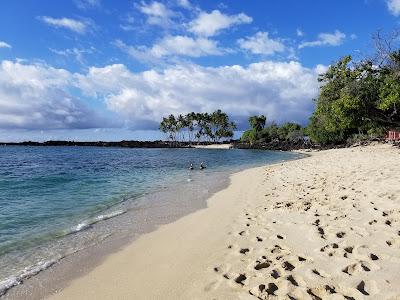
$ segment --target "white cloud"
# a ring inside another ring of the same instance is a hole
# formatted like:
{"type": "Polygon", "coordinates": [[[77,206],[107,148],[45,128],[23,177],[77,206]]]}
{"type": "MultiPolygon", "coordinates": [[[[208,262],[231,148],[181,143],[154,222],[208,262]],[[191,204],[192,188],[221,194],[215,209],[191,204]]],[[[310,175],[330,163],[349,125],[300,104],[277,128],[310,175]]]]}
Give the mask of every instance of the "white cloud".
{"type": "Polygon", "coordinates": [[[126,16],[120,18],[122,22],[120,25],[120,28],[125,31],[133,31],[137,30],[137,26],[134,25],[135,21],[134,15],[133,17],[129,12],[126,16]]]}
{"type": "Polygon", "coordinates": [[[136,59],[140,60],[153,61],[164,57],[177,56],[198,57],[212,55],[221,55],[224,51],[218,47],[217,42],[206,38],[194,38],[186,36],[167,36],[162,39],[149,48],[147,47],[135,47],[127,45],[121,41],[117,40],[114,44],[125,52],[136,59]]]}
{"type": "Polygon", "coordinates": [[[154,1],[155,2],[148,3],[142,2],[139,8],[140,11],[147,16],[147,23],[151,25],[156,25],[164,27],[171,25],[172,22],[171,19],[174,15],[174,12],[167,8],[164,4],[160,2],[154,1]]]}
{"type": "Polygon", "coordinates": [[[95,52],[95,48],[93,47],[91,47],[87,49],[81,49],[75,48],[60,50],[50,48],[49,50],[54,53],[61,56],[68,57],[72,57],[81,64],[83,64],[85,63],[85,59],[84,58],[85,54],[91,54],[95,52]]]}
{"type": "Polygon", "coordinates": [[[219,33],[221,30],[226,29],[234,25],[247,24],[252,22],[252,18],[243,13],[235,15],[227,15],[222,13],[218,10],[214,10],[210,13],[202,12],[193,21],[188,24],[189,31],[194,33],[200,36],[207,36],[205,37],[213,36],[219,33]]]}
{"type": "Polygon", "coordinates": [[[346,35],[339,31],[337,30],[333,33],[321,33],[318,35],[318,39],[314,41],[310,41],[304,42],[299,45],[299,48],[311,47],[322,46],[337,46],[341,45],[346,37],[346,35]]]}
{"type": "Polygon", "coordinates": [[[72,86],[73,82],[73,75],[66,70],[53,68],[46,65],[38,64],[23,64],[18,62],[6,61],[0,62],[0,128],[47,129],[76,128],[90,128],[104,126],[105,120],[100,119],[95,112],[86,107],[83,102],[68,93],[68,87],[72,86]]]}
{"type": "Polygon", "coordinates": [[[283,52],[285,49],[285,45],[279,41],[271,39],[268,32],[258,32],[254,35],[243,39],[239,39],[238,42],[241,48],[249,51],[254,54],[258,54],[269,55],[275,54],[277,52],[283,52]]]}
{"type": "Polygon", "coordinates": [[[152,70],[141,72],[133,72],[120,63],[103,67],[90,67],[87,71],[80,73],[73,73],[41,64],[33,64],[4,61],[0,63],[0,128],[27,129],[70,129],[120,126],[124,122],[134,129],[156,129],[161,117],[171,113],[184,113],[192,111],[212,111],[219,108],[230,114],[235,120],[247,124],[248,115],[264,113],[271,120],[304,122],[313,110],[313,99],[318,93],[317,74],[327,68],[320,65],[313,69],[302,66],[299,62],[282,62],[264,61],[246,66],[237,65],[216,67],[204,67],[192,64],[170,66],[160,71],[152,70]],[[118,115],[118,124],[107,122],[96,113],[85,105],[85,98],[90,98],[94,101],[104,102],[111,113],[118,115]]]}
{"type": "Polygon", "coordinates": [[[197,57],[209,55],[217,55],[221,54],[221,50],[218,47],[216,42],[212,40],[205,38],[193,38],[186,36],[181,36],[168,36],[164,38],[158,43],[153,46],[150,51],[152,55],[156,57],[160,57],[172,55],[180,55],[193,57],[197,57]]]}
{"type": "Polygon", "coordinates": [[[11,45],[3,41],[0,41],[0,48],[12,48],[11,45]]]}
{"type": "Polygon", "coordinates": [[[298,28],[296,31],[297,36],[299,37],[303,37],[304,36],[304,32],[300,29],[298,28]]]}
{"type": "Polygon", "coordinates": [[[248,115],[263,113],[267,115],[270,120],[283,121],[306,121],[313,108],[313,99],[318,93],[317,73],[322,70],[323,66],[312,69],[304,67],[299,62],[280,62],[264,61],[244,67],[236,65],[217,67],[204,67],[197,65],[180,65],[166,68],[162,71],[151,70],[139,73],[130,72],[124,65],[113,65],[102,68],[90,68],[88,74],[81,74],[77,80],[79,87],[90,95],[104,96],[109,108],[131,122],[132,126],[136,128],[150,126],[154,129],[161,118],[170,113],[184,113],[192,111],[210,111],[220,108],[227,112],[236,119],[245,123],[248,115]]]}
{"type": "Polygon", "coordinates": [[[192,7],[190,2],[188,1],[190,0],[177,0],[177,4],[182,7],[188,9],[190,9],[192,7]]]}
{"type": "Polygon", "coordinates": [[[120,28],[124,31],[134,31],[138,28],[130,24],[120,24],[120,28]]]}
{"type": "Polygon", "coordinates": [[[68,29],[77,33],[82,34],[86,33],[88,29],[88,23],[86,22],[74,19],[66,18],[54,18],[46,16],[42,16],[37,18],[42,21],[51,26],[58,28],[63,28],[68,29]]]}
{"type": "Polygon", "coordinates": [[[74,0],[75,3],[78,8],[84,10],[92,8],[97,8],[101,6],[101,0],[74,0]]]}
{"type": "Polygon", "coordinates": [[[328,70],[329,68],[330,67],[325,65],[319,64],[314,68],[315,72],[319,75],[320,74],[326,73],[328,70]]]}
{"type": "Polygon", "coordinates": [[[400,0],[387,0],[387,5],[390,12],[395,16],[400,16],[400,0]]]}

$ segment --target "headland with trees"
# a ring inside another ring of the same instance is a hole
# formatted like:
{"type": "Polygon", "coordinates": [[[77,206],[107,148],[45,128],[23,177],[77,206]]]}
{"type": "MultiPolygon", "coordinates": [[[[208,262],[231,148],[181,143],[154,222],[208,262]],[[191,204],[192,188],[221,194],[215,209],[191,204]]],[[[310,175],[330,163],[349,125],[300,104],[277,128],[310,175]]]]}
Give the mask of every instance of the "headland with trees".
{"type": "MultiPolygon", "coordinates": [[[[331,65],[325,73],[319,75],[318,79],[321,84],[319,94],[315,100],[315,109],[310,118],[308,125],[304,127],[300,124],[289,122],[279,125],[272,120],[270,122],[265,115],[257,115],[248,117],[250,128],[242,134],[240,141],[236,141],[236,146],[243,148],[258,148],[287,150],[305,147],[329,147],[344,146],[362,141],[382,139],[389,130],[400,130],[400,51],[399,47],[400,31],[396,31],[387,37],[378,32],[373,39],[376,50],[374,55],[357,60],[353,59],[350,55],[343,57],[331,65]]],[[[235,124],[229,120],[228,115],[219,110],[212,113],[192,113],[176,116],[170,115],[161,122],[160,128],[171,141],[186,141],[186,134],[188,142],[195,141],[203,141],[216,142],[232,138],[235,124]]]]}

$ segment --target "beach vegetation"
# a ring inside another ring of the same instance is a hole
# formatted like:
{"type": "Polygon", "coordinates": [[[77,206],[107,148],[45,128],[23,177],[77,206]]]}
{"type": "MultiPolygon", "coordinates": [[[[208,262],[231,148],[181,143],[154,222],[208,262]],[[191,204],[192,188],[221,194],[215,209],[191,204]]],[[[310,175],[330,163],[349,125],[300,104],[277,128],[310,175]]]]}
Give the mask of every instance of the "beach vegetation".
{"type": "Polygon", "coordinates": [[[212,142],[216,143],[222,140],[231,139],[236,128],[236,124],[230,120],[228,115],[224,112],[220,110],[217,110],[211,113],[197,113],[193,112],[183,115],[174,116],[172,114],[167,117],[164,117],[161,122],[159,128],[167,136],[168,140],[175,142],[179,141],[183,142],[204,141],[212,142]]]}
{"type": "Polygon", "coordinates": [[[400,127],[400,71],[400,49],[393,49],[393,43],[399,40],[400,34],[396,34],[387,39],[378,34],[375,38],[376,54],[371,58],[366,58],[360,61],[354,61],[351,56],[345,56],[329,67],[327,71],[318,77],[321,84],[319,96],[316,100],[316,107],[311,117],[306,131],[313,141],[322,144],[340,144],[358,137],[381,137],[388,129],[395,129],[400,127]]]}
{"type": "Polygon", "coordinates": [[[248,143],[251,145],[263,144],[276,141],[295,142],[303,140],[304,134],[304,130],[300,124],[289,122],[285,123],[280,126],[273,122],[271,122],[267,127],[266,124],[267,116],[262,115],[258,116],[253,116],[249,117],[248,121],[251,128],[243,133],[241,137],[241,142],[248,143]]]}

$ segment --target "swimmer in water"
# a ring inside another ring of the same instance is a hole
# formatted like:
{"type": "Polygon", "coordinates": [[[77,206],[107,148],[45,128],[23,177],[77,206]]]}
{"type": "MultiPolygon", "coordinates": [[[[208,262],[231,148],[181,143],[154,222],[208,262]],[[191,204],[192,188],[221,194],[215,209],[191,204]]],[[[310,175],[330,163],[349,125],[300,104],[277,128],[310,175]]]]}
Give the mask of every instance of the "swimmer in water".
{"type": "Polygon", "coordinates": [[[201,162],[200,166],[200,170],[202,170],[206,168],[205,164],[203,163],[205,162],[201,162]]]}
{"type": "Polygon", "coordinates": [[[194,168],[192,162],[189,167],[189,170],[193,170],[194,168]]]}

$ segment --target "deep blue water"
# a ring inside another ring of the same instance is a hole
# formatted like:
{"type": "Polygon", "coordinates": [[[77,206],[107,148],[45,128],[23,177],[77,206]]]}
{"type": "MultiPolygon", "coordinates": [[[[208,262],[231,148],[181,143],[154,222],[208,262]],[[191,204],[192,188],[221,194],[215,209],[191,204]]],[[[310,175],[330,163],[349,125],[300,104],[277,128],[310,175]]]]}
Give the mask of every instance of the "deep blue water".
{"type": "Polygon", "coordinates": [[[199,181],[211,180],[214,174],[228,173],[248,167],[273,163],[297,157],[294,153],[250,150],[163,149],[134,149],[79,147],[38,147],[2,146],[0,150],[0,296],[1,294],[1,282],[13,275],[17,275],[22,270],[29,271],[32,266],[44,264],[49,260],[66,254],[69,246],[72,253],[78,245],[72,242],[71,233],[76,235],[75,239],[79,239],[78,232],[93,223],[104,222],[109,218],[123,213],[121,204],[132,202],[144,195],[154,193],[166,188],[185,183],[194,178],[192,185],[199,181]],[[191,162],[197,167],[203,160],[208,168],[204,171],[188,171],[187,167],[191,162]],[[61,241],[69,235],[68,247],[61,241]]]}

